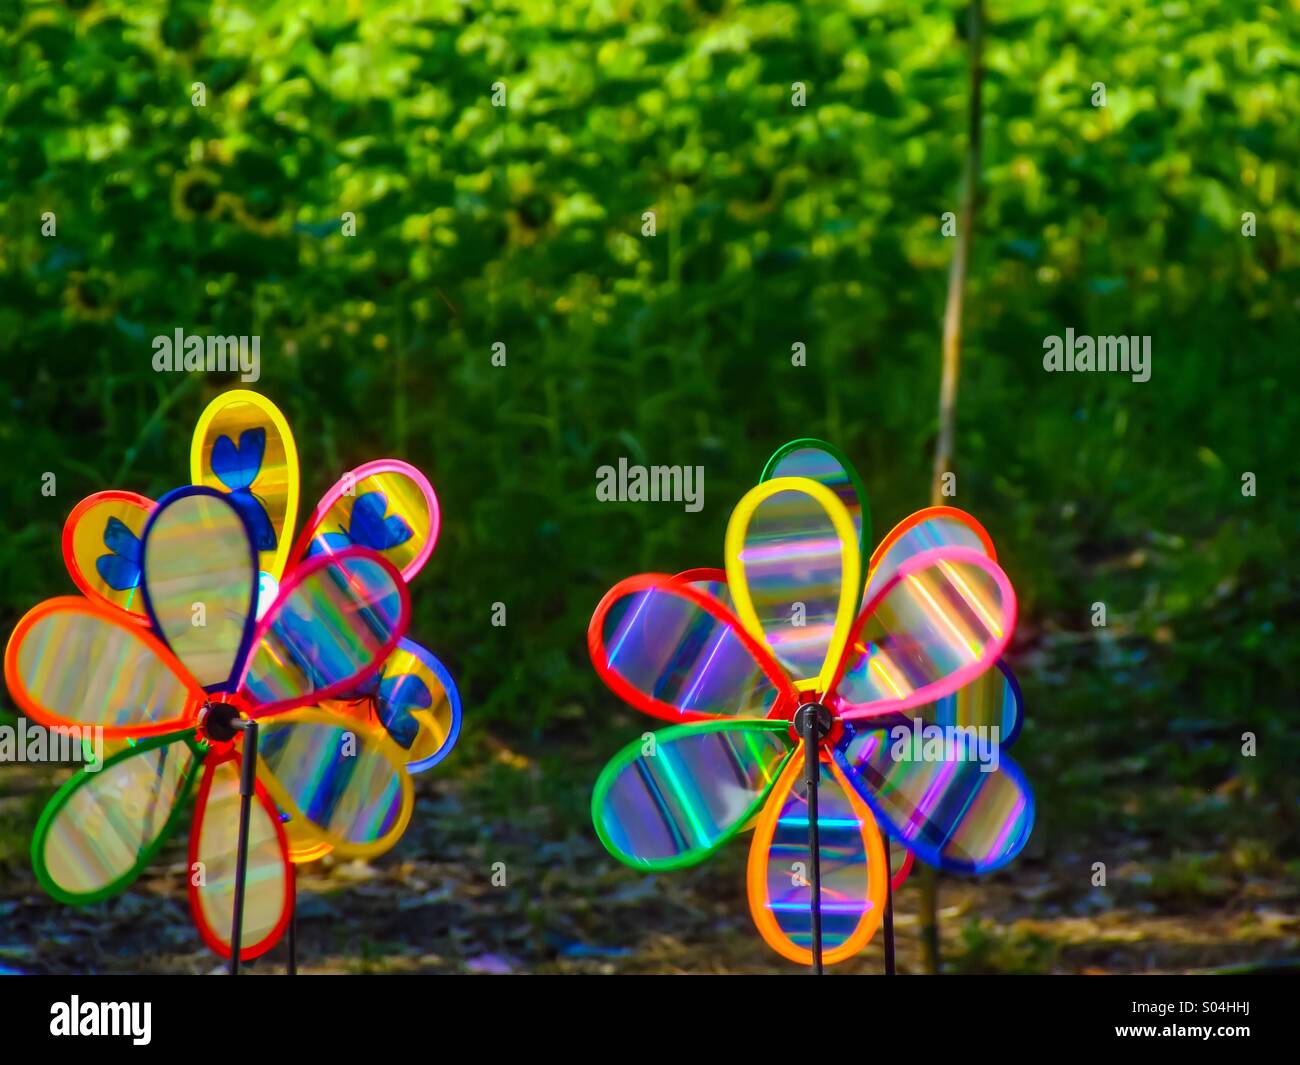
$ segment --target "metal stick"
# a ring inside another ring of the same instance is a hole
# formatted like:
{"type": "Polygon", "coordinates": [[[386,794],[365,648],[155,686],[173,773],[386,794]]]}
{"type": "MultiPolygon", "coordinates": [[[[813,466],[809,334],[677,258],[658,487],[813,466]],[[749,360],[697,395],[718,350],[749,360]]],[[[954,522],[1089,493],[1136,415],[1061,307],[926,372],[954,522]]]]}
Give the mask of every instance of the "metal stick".
{"type": "Polygon", "coordinates": [[[297,975],[297,902],[296,879],[296,866],[290,865],[291,906],[292,907],[288,932],[288,975],[297,975]]]}
{"type": "Polygon", "coordinates": [[[255,795],[256,769],[258,754],[258,723],[245,718],[232,722],[232,727],[245,733],[241,767],[240,790],[241,797],[237,846],[231,942],[232,949],[229,966],[229,975],[238,976],[242,943],[242,931],[252,802],[255,795]]]}
{"type": "Polygon", "coordinates": [[[884,931],[885,975],[896,976],[895,953],[894,922],[892,876],[892,861],[889,841],[887,837],[884,842],[886,885],[886,898],[884,914],[884,931]]]}
{"type": "Polygon", "coordinates": [[[823,975],[820,850],[818,802],[818,793],[820,772],[819,765],[818,722],[815,710],[804,708],[801,730],[804,744],[805,776],[808,805],[808,831],[812,893],[811,908],[813,973],[817,975],[823,975]]]}

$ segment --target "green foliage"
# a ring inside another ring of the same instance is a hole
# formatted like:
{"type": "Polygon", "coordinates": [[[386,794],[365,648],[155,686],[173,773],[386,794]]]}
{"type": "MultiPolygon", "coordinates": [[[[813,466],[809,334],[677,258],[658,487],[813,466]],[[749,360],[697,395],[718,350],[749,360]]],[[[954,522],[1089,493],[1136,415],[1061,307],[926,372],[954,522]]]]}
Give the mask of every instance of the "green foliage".
{"type": "Polygon", "coordinates": [[[986,920],[971,919],[962,927],[955,953],[948,967],[949,971],[958,974],[1042,974],[1054,971],[1060,947],[1038,932],[1014,927],[1003,927],[986,920]]]}
{"type": "MultiPolygon", "coordinates": [[[[0,8],[0,61],[10,74],[0,104],[0,439],[9,528],[0,543],[0,598],[6,623],[40,598],[71,590],[56,550],[59,526],[78,497],[107,486],[158,494],[186,479],[189,432],[206,399],[234,381],[152,373],[150,338],[174,330],[262,336],[262,390],[283,407],[300,440],[306,508],[347,467],[392,453],[429,472],[444,502],[444,540],[415,587],[415,634],[445,656],[466,686],[469,721],[572,736],[618,709],[585,662],[584,627],[601,592],[627,573],[720,563],[726,516],[778,443],[809,432],[836,441],[861,465],[880,532],[927,501],[949,241],[939,219],[957,204],[967,90],[962,6],[933,0],[573,0],[170,4],[104,1],[0,8]],[[631,461],[706,466],[706,507],[596,503],[595,468],[624,455],[631,461]],[[508,604],[507,628],[488,625],[493,601],[508,604]],[[45,470],[58,474],[56,498],[38,492],[45,470]],[[44,211],[56,212],[57,237],[40,235],[44,211]],[[793,343],[807,344],[808,366],[791,366],[793,343]],[[341,235],[343,212],[356,213],[357,236],[341,235]],[[507,367],[490,365],[495,342],[507,345],[507,367]],[[655,211],[657,236],[642,236],[643,212],[655,211]],[[493,83],[503,83],[509,107],[492,107],[493,83]]],[[[990,3],[984,88],[984,178],[968,290],[957,444],[958,504],[985,521],[1022,596],[1022,633],[1012,662],[1025,673],[1030,722],[1020,753],[1045,789],[1044,817],[1087,822],[1114,811],[1107,790],[1247,780],[1233,801],[1254,799],[1295,830],[1294,666],[1297,646],[1296,292],[1300,290],[1300,63],[1293,6],[1013,0],[990,3]],[[1081,334],[1151,335],[1152,380],[1042,372],[1042,339],[1069,327],[1081,334]],[[1242,760],[1232,737],[1249,728],[1260,737],[1258,759],[1242,760]],[[1103,641],[1088,623],[1094,600],[1110,608],[1103,641]],[[1241,236],[1241,212],[1256,212],[1258,236],[1241,236]],[[1242,472],[1258,475],[1258,496],[1242,498],[1242,472]],[[1093,107],[1094,82],[1105,82],[1108,106],[1093,107]]]]}

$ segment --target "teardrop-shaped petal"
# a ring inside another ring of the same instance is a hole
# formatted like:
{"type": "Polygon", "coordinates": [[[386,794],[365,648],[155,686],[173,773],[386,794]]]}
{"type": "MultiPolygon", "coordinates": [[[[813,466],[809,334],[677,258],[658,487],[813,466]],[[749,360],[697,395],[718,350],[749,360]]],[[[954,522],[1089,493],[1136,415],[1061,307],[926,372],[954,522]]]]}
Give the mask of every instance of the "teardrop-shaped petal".
{"type": "Polygon", "coordinates": [[[126,889],[148,865],[173,830],[197,774],[198,759],[188,732],[150,739],[118,751],[94,769],[82,769],[63,785],[42,812],[32,843],[33,865],[39,882],[50,895],[66,903],[79,904],[99,901],[126,889]]]}
{"type": "Polygon", "coordinates": [[[830,488],[809,479],[786,477],[763,482],[744,496],[734,509],[727,529],[725,547],[728,582],[738,617],[750,635],[763,640],[800,686],[826,690],[846,641],[858,601],[861,564],[857,530],[844,506],[830,488]]]}
{"type": "Polygon", "coordinates": [[[1034,799],[1021,769],[993,743],[980,747],[947,739],[939,729],[930,740],[923,729],[918,739],[909,729],[896,733],[883,729],[847,730],[833,753],[839,767],[890,834],[926,862],[949,871],[983,873],[1002,867],[1016,856],[1028,840],[1034,822],[1034,799]]]}
{"type": "Polygon", "coordinates": [[[299,460],[292,432],[280,410],[267,398],[250,390],[234,389],[217,396],[201,414],[192,439],[190,461],[192,482],[226,494],[247,519],[258,551],[258,568],[278,581],[283,577],[294,532],[299,499],[299,460]]]}
{"type": "MultiPolygon", "coordinates": [[[[869,810],[833,763],[823,758],[818,789],[818,819],[821,889],[820,898],[823,963],[832,964],[853,957],[868,942],[883,918],[887,887],[884,844],[869,810]]],[[[806,965],[812,963],[812,892],[808,809],[803,750],[799,748],[787,764],[757,821],[749,856],[747,881],[750,909],[760,933],[769,946],[789,960],[806,965]]]]}
{"type": "Polygon", "coordinates": [[[672,579],[674,583],[681,583],[692,587],[704,594],[716,599],[727,612],[734,615],[734,608],[726,582],[726,572],[720,568],[712,567],[698,567],[676,574],[672,579]]]}
{"type": "Polygon", "coordinates": [[[943,548],[923,552],[905,561],[862,610],[830,689],[833,709],[848,720],[904,711],[939,699],[964,687],[993,665],[1007,645],[1015,625],[1016,599],[1008,579],[998,566],[981,553],[967,548],[943,548]]]}
{"type": "Polygon", "coordinates": [[[143,597],[151,622],[192,676],[208,690],[229,690],[240,670],[250,642],[255,621],[258,575],[255,555],[243,517],[222,494],[210,489],[192,486],[172,491],[163,497],[145,525],[142,543],[143,597]]]}
{"type": "Polygon", "coordinates": [[[20,620],[5,651],[5,679],[12,698],[35,720],[47,726],[101,726],[107,738],[152,736],[181,730],[194,722],[206,694],[186,672],[169,649],[146,628],[131,621],[120,610],[77,596],[52,598],[37,605],[20,620]]]}
{"type": "Polygon", "coordinates": [[[957,508],[937,505],[915,512],[896,525],[884,538],[871,556],[865,599],[871,599],[904,561],[924,551],[942,547],[964,547],[981,552],[993,561],[997,560],[993,543],[986,530],[973,516],[957,508]]]}
{"type": "MultiPolygon", "coordinates": [[[[296,865],[319,860],[334,849],[307,820],[301,817],[295,818],[284,815],[284,826],[289,845],[289,859],[296,865]]],[[[361,722],[370,728],[380,727],[371,696],[349,699],[345,696],[338,699],[323,700],[314,707],[327,715],[353,719],[361,722]]]]}
{"type": "Polygon", "coordinates": [[[404,753],[382,732],[355,719],[343,718],[314,709],[305,709],[259,721],[259,777],[272,797],[297,828],[296,836],[319,839],[346,857],[374,856],[388,850],[397,842],[409,822],[414,803],[410,777],[404,772],[404,753]]]}
{"type": "Polygon", "coordinates": [[[410,606],[406,585],[390,562],[363,548],[351,548],[339,554],[311,559],[296,566],[281,587],[279,597],[257,625],[240,688],[257,706],[258,715],[317,702],[355,689],[375,673],[408,627],[410,606]]]}
{"type": "Polygon", "coordinates": [[[899,725],[911,726],[916,721],[945,727],[987,729],[994,740],[1004,747],[1010,747],[1018,737],[1023,721],[1023,701],[1018,682],[1005,661],[999,659],[995,665],[958,690],[934,701],[903,712],[875,713],[870,715],[870,727],[890,728],[899,725]]]}
{"type": "Polygon", "coordinates": [[[948,727],[997,729],[997,740],[1004,748],[1014,743],[1019,734],[1023,718],[1022,697],[1018,682],[1004,661],[998,660],[994,668],[986,671],[954,693],[945,696],[926,706],[918,707],[910,713],[926,722],[948,727]]]}
{"type": "Polygon", "coordinates": [[[414,641],[403,638],[385,661],[378,676],[373,699],[376,718],[388,735],[405,752],[407,772],[421,773],[440,763],[452,750],[460,734],[462,709],[459,691],[449,671],[430,651],[414,641]]]}
{"type": "MultiPolygon", "coordinates": [[[[904,561],[924,551],[939,547],[958,546],[978,551],[996,563],[996,552],[989,534],[973,516],[957,508],[939,505],[915,512],[897,525],[886,535],[872,556],[866,594],[871,599],[904,561]]],[[[1003,745],[1009,746],[1019,734],[1021,722],[1021,696],[1015,677],[1005,663],[999,659],[996,670],[988,670],[956,692],[945,696],[929,706],[916,708],[915,713],[924,720],[940,724],[999,726],[1003,745]]]]}
{"type": "MultiPolygon", "coordinates": [[[[209,755],[205,765],[191,831],[189,858],[189,897],[193,919],[207,945],[220,956],[230,958],[240,813],[240,761],[237,753],[224,757],[209,755]]],[[[288,925],[292,910],[292,871],[287,855],[287,842],[278,812],[259,781],[250,806],[248,853],[240,957],[242,961],[258,957],[276,944],[288,925]]]]}
{"type": "Polygon", "coordinates": [[[306,524],[292,556],[296,561],[313,555],[335,553],[353,545],[372,549],[394,564],[408,583],[421,569],[432,552],[440,531],[440,511],[437,497],[427,478],[417,468],[398,460],[386,459],[367,463],[345,475],[327,492],[306,524]]]}
{"type": "MultiPolygon", "coordinates": [[[[687,585],[716,603],[721,610],[731,619],[734,627],[743,628],[735,617],[735,610],[725,570],[714,567],[698,567],[674,575],[672,583],[687,585]]],[[[767,712],[769,717],[787,717],[797,703],[797,696],[782,695],[767,712]]],[[[769,654],[766,645],[760,642],[760,646],[765,655],[769,654]]],[[[780,670],[780,664],[773,659],[776,668],[780,670]]],[[[788,691],[795,690],[792,684],[788,691]]]]}
{"type": "Polygon", "coordinates": [[[141,539],[146,521],[155,504],[145,497],[132,492],[112,490],[92,494],[79,502],[69,515],[62,532],[62,553],[70,575],[76,585],[87,597],[104,602],[121,610],[134,620],[147,623],[141,592],[141,539]]]}
{"type": "Polygon", "coordinates": [[[639,738],[628,745],[607,764],[597,781],[592,800],[592,817],[598,836],[612,855],[632,867],[655,870],[679,868],[701,862],[746,826],[762,804],[790,754],[787,725],[783,722],[722,720],[672,727],[654,734],[652,740],[639,738]]]}
{"type": "Polygon", "coordinates": [[[762,473],[760,482],[782,477],[806,478],[822,484],[833,491],[848,512],[857,531],[862,573],[866,571],[866,555],[872,540],[870,509],[865,489],[857,470],[841,450],[828,442],[812,438],[803,438],[786,443],[772,455],[762,473]]]}
{"type": "Polygon", "coordinates": [[[605,595],[595,612],[588,630],[588,645],[594,666],[607,685],[629,704],[650,715],[673,721],[690,721],[721,717],[765,717],[779,705],[794,704],[794,690],[772,657],[717,600],[685,582],[660,574],[645,574],[621,581],[605,595]]]}

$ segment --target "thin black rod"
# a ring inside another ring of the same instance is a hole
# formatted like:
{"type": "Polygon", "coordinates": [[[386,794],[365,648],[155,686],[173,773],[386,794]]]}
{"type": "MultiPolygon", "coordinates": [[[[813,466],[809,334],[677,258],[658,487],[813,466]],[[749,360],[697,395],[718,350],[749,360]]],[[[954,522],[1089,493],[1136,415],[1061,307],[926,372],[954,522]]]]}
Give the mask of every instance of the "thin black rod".
{"type": "Polygon", "coordinates": [[[290,871],[291,912],[288,933],[288,975],[297,975],[297,901],[296,878],[296,866],[291,864],[290,871]]]}
{"type": "Polygon", "coordinates": [[[802,732],[804,744],[805,776],[808,804],[808,831],[812,893],[811,910],[813,972],[817,975],[823,975],[820,850],[819,829],[818,794],[820,772],[819,767],[818,725],[816,712],[804,711],[802,732]]]}
{"type": "Polygon", "coordinates": [[[894,906],[892,882],[892,872],[891,845],[887,837],[884,842],[886,889],[886,898],[884,914],[884,933],[885,975],[896,976],[894,924],[894,906]]]}
{"type": "Polygon", "coordinates": [[[258,726],[255,721],[242,719],[233,723],[233,727],[244,732],[240,785],[240,807],[232,920],[231,953],[229,968],[230,976],[238,975],[241,953],[248,850],[252,802],[255,794],[256,768],[258,753],[258,726]]]}

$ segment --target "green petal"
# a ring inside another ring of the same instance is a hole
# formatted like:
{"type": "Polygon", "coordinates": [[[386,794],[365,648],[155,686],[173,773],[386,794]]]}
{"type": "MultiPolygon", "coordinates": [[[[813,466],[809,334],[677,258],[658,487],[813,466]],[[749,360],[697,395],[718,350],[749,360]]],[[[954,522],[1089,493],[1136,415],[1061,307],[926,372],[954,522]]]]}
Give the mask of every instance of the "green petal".
{"type": "Polygon", "coordinates": [[[84,768],[71,778],[53,797],[41,815],[32,842],[33,865],[39,882],[51,896],[70,904],[89,904],[109,897],[127,888],[150,862],[171,833],[196,778],[200,759],[192,730],[149,739],[127,747],[108,758],[100,769],[84,768]]]}
{"type": "MultiPolygon", "coordinates": [[[[862,572],[864,584],[872,548],[872,529],[869,502],[861,477],[846,455],[837,446],[815,438],[800,438],[782,445],[769,459],[760,477],[760,483],[779,477],[790,476],[806,477],[823,484],[837,494],[848,510],[858,530],[862,572]]],[[[861,589],[857,609],[861,606],[861,589]]]]}
{"type": "Polygon", "coordinates": [[[621,862],[642,870],[667,870],[693,865],[705,859],[745,827],[763,803],[791,752],[787,721],[721,719],[668,728],[630,743],[609,762],[597,781],[592,801],[593,823],[603,844],[621,862]]]}

